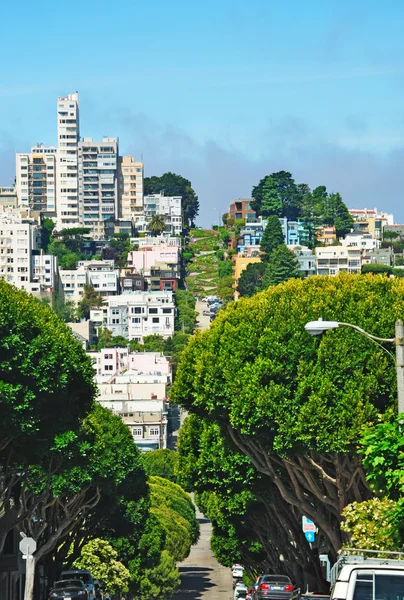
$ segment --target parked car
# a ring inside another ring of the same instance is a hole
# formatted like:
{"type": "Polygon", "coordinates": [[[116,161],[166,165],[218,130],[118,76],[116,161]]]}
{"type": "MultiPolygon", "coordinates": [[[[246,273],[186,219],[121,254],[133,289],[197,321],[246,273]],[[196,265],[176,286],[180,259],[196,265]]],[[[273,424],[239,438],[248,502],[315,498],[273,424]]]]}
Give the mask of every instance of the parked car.
{"type": "Polygon", "coordinates": [[[239,582],[235,584],[234,593],[234,600],[246,600],[247,596],[247,588],[244,583],[240,582],[239,582]]]}
{"type": "Polygon", "coordinates": [[[49,600],[64,600],[68,597],[68,600],[88,600],[89,596],[86,586],[82,580],[76,579],[68,579],[55,582],[53,587],[50,592],[49,596],[49,600]]]}
{"type": "Polygon", "coordinates": [[[88,600],[96,600],[94,585],[94,582],[90,572],[87,570],[81,569],[83,570],[78,569],[76,570],[69,570],[61,572],[60,580],[64,580],[79,579],[84,582],[88,592],[88,600]]]}
{"type": "Polygon", "coordinates": [[[241,579],[242,580],[244,573],[244,568],[240,565],[233,565],[232,568],[233,585],[235,586],[238,581],[239,583],[241,579]]]}
{"type": "Polygon", "coordinates": [[[260,576],[256,583],[257,587],[254,596],[254,600],[297,600],[300,595],[300,589],[296,587],[288,576],[272,574],[268,574],[260,576]]]}
{"type": "Polygon", "coordinates": [[[203,316],[210,316],[211,313],[209,309],[204,309],[202,312],[203,316]]]}

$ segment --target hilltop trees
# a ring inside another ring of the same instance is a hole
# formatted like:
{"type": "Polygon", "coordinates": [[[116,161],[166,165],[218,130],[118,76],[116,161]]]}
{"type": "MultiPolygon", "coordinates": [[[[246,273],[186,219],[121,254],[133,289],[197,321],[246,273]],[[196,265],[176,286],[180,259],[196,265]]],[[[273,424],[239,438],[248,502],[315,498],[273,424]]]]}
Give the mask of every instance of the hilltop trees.
{"type": "Polygon", "coordinates": [[[300,216],[301,208],[301,194],[290,172],[281,171],[265,177],[252,189],[252,196],[254,200],[251,204],[251,208],[264,216],[274,215],[287,217],[290,220],[295,220],[300,216]]]}
{"type": "Polygon", "coordinates": [[[365,477],[357,447],[362,430],[395,403],[395,373],[386,354],[364,337],[342,328],[327,333],[320,338],[310,338],[303,328],[306,323],[321,316],[325,319],[353,322],[380,337],[393,337],[395,319],[404,313],[404,282],[400,279],[391,280],[381,276],[357,276],[341,275],[331,279],[315,277],[304,280],[294,279],[277,286],[273,286],[251,298],[231,304],[216,319],[209,330],[192,338],[183,353],[170,398],[201,418],[217,423],[221,432],[241,454],[249,459],[257,472],[269,479],[268,496],[275,490],[283,504],[288,520],[300,528],[301,514],[314,520],[319,530],[319,535],[331,549],[331,558],[335,557],[346,535],[341,531],[342,509],[351,502],[371,499],[372,491],[365,477]]]}

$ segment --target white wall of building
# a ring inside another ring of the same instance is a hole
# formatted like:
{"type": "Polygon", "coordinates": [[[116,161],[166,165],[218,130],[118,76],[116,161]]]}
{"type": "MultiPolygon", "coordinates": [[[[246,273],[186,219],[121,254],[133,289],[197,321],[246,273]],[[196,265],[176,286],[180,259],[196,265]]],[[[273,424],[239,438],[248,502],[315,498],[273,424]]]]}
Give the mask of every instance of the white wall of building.
{"type": "Polygon", "coordinates": [[[16,287],[30,291],[30,285],[32,278],[32,251],[39,247],[40,241],[40,236],[38,227],[34,224],[4,213],[0,217],[0,277],[16,287]]]}
{"type": "Polygon", "coordinates": [[[118,218],[118,138],[103,137],[102,142],[96,142],[91,138],[86,138],[78,143],[78,172],[79,194],[79,209],[80,221],[82,225],[91,227],[94,223],[111,217],[118,218]]]}
{"type": "Polygon", "coordinates": [[[79,224],[78,167],[78,143],[80,138],[79,119],[79,101],[78,92],[57,99],[58,135],[58,158],[57,181],[57,227],[59,230],[70,226],[75,226],[79,224]]]}
{"type": "Polygon", "coordinates": [[[46,147],[42,144],[38,144],[36,147],[32,148],[30,153],[16,153],[16,190],[19,206],[46,213],[55,214],[56,210],[57,176],[58,156],[56,147],[46,147]]]}
{"type": "Polygon", "coordinates": [[[143,213],[143,200],[144,178],[144,164],[140,161],[136,161],[131,155],[120,157],[119,164],[119,216],[122,218],[131,219],[133,215],[143,213]]]}

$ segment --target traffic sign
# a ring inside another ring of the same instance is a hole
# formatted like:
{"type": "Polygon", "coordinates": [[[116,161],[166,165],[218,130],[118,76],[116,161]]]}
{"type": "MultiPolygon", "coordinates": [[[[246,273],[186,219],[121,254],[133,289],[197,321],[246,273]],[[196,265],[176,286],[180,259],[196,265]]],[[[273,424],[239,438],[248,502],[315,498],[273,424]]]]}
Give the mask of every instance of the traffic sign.
{"type": "Polygon", "coordinates": [[[302,528],[303,532],[315,532],[316,530],[316,526],[314,522],[310,519],[304,516],[302,516],[302,528]]]}
{"type": "Polygon", "coordinates": [[[29,537],[25,537],[20,541],[19,545],[19,549],[23,555],[28,555],[33,554],[36,550],[37,546],[36,542],[33,538],[29,537]]]}
{"type": "Polygon", "coordinates": [[[306,531],[305,534],[306,539],[309,543],[313,543],[315,540],[315,532],[313,531],[306,531]]]}

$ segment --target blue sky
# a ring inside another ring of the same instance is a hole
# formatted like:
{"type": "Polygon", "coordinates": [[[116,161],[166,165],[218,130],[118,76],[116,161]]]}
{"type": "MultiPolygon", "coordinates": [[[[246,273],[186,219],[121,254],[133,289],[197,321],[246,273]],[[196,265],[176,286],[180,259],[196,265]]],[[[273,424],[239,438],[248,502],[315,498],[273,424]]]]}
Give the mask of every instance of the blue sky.
{"type": "Polygon", "coordinates": [[[326,186],[331,191],[340,191],[349,206],[376,206],[395,213],[396,221],[404,222],[403,184],[404,136],[404,3],[400,0],[388,0],[385,4],[371,0],[248,0],[206,0],[202,3],[182,0],[121,0],[117,2],[86,0],[64,4],[43,0],[40,5],[24,0],[2,6],[0,105],[0,185],[7,185],[14,176],[14,151],[26,151],[37,142],[56,144],[56,98],[76,90],[80,92],[81,135],[99,138],[103,135],[119,136],[121,153],[131,152],[135,157],[143,156],[147,176],[171,170],[191,179],[201,203],[200,224],[210,225],[234,198],[246,196],[263,175],[282,169],[291,171],[298,182],[326,186]]]}

